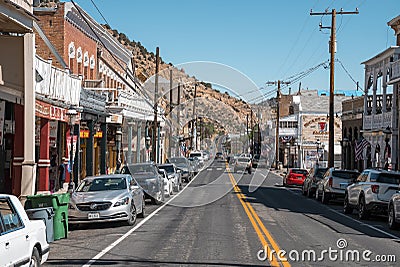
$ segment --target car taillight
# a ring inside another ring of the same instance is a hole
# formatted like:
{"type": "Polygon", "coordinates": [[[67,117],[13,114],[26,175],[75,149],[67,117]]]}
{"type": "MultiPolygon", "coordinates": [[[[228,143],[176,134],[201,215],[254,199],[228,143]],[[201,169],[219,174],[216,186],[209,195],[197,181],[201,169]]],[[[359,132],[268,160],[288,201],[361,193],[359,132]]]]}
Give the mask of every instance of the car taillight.
{"type": "Polygon", "coordinates": [[[379,191],[379,185],[371,185],[371,189],[373,193],[378,193],[379,191]]]}
{"type": "Polygon", "coordinates": [[[328,181],[329,186],[332,187],[333,182],[333,178],[331,176],[328,181]]]}

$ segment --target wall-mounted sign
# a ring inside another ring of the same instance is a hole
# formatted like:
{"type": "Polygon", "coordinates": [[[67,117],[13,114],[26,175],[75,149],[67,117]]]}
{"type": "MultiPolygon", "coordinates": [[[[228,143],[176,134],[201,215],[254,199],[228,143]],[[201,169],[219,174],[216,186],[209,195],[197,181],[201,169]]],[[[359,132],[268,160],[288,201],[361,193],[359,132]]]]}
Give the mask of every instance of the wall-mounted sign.
{"type": "Polygon", "coordinates": [[[90,134],[89,130],[80,130],[80,138],[84,139],[89,138],[89,132],[90,134]]]}
{"type": "Polygon", "coordinates": [[[102,131],[98,131],[94,134],[94,138],[102,138],[103,136],[103,132],[102,131]]]}

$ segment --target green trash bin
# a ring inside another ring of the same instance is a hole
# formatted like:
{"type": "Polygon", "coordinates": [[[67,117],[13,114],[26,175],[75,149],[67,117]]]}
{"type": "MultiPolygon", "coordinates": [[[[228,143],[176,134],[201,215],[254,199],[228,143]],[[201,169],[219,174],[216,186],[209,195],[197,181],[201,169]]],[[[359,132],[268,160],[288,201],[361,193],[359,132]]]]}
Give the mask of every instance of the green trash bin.
{"type": "Polygon", "coordinates": [[[35,208],[52,207],[54,211],[53,223],[54,235],[54,241],[63,238],[67,238],[68,232],[68,205],[70,197],[69,193],[64,193],[62,194],[38,195],[28,196],[25,205],[25,209],[35,208]]]}

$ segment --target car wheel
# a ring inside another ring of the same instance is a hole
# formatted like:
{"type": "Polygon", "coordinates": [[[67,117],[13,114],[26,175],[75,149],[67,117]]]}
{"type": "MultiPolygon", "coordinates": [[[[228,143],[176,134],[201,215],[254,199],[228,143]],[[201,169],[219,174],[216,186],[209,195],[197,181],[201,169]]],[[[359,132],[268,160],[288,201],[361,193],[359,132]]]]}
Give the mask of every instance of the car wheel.
{"type": "Polygon", "coordinates": [[[129,217],[127,221],[127,223],[129,226],[133,226],[136,223],[137,213],[135,206],[132,202],[130,208],[130,213],[129,217]]]}
{"type": "Polygon", "coordinates": [[[161,192],[160,192],[156,195],[158,196],[152,197],[152,203],[156,205],[160,205],[162,201],[163,195],[165,195],[161,192]]]}
{"type": "Polygon", "coordinates": [[[315,198],[318,202],[320,200],[320,196],[319,191],[317,188],[315,194],[315,198]]]}
{"type": "Polygon", "coordinates": [[[345,214],[351,214],[353,212],[353,208],[350,205],[348,200],[348,196],[346,192],[344,200],[344,208],[343,210],[345,214]]]}
{"type": "Polygon", "coordinates": [[[390,204],[389,209],[388,216],[388,220],[389,228],[392,229],[398,229],[399,227],[399,223],[396,222],[395,218],[395,214],[394,205],[392,204],[390,204]]]}
{"type": "Polygon", "coordinates": [[[305,197],[306,193],[305,186],[303,183],[302,189],[302,193],[305,197]]]}
{"type": "Polygon", "coordinates": [[[359,200],[359,207],[358,211],[359,213],[358,215],[359,219],[368,219],[369,215],[367,210],[366,207],[365,200],[364,196],[361,196],[359,200]]]}
{"type": "Polygon", "coordinates": [[[143,198],[142,203],[142,210],[140,214],[138,214],[138,217],[143,218],[146,216],[145,207],[145,198],[143,198]]]}
{"type": "Polygon", "coordinates": [[[329,204],[329,195],[327,195],[327,192],[326,194],[324,189],[322,192],[321,202],[324,204],[329,204]]]}
{"type": "Polygon", "coordinates": [[[34,246],[33,250],[29,265],[31,267],[37,267],[41,266],[41,261],[38,249],[35,247],[34,246]]]}

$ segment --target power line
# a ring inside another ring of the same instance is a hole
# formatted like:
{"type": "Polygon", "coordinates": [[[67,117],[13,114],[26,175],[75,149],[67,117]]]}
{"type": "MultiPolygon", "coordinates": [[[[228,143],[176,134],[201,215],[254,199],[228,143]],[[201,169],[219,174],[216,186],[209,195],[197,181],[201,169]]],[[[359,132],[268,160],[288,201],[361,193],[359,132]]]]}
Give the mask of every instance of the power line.
{"type": "Polygon", "coordinates": [[[111,26],[110,25],[106,19],[103,15],[102,13],[94,2],[95,1],[91,0],[91,2],[94,6],[100,15],[107,24],[107,25],[111,26]]]}
{"type": "Polygon", "coordinates": [[[360,89],[362,92],[362,88],[360,87],[358,82],[356,81],[345,67],[342,62],[338,59],[336,59],[337,63],[338,61],[339,63],[342,68],[352,81],[356,84],[357,90],[360,89]]]}
{"type": "MultiPolygon", "coordinates": [[[[294,75],[292,75],[285,79],[285,81],[289,82],[291,84],[297,83],[317,70],[322,67],[327,68],[327,64],[330,60],[327,60],[323,62],[306,70],[301,72],[294,75]]],[[[272,89],[274,90],[269,91],[264,94],[260,96],[255,97],[249,100],[249,102],[256,101],[263,99],[267,97],[276,92],[277,88],[272,89]]],[[[281,89],[286,89],[289,85],[285,83],[281,85],[281,89]]]]}

